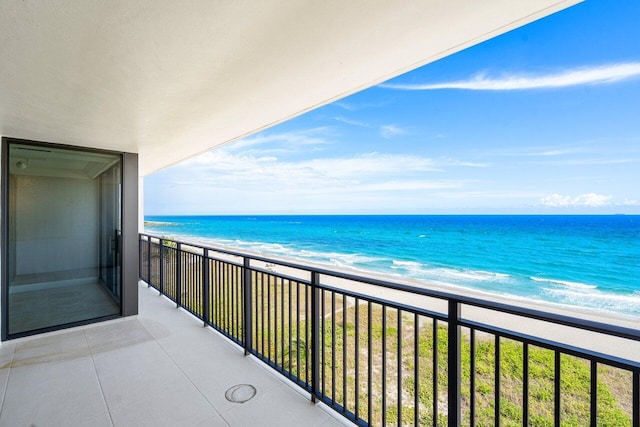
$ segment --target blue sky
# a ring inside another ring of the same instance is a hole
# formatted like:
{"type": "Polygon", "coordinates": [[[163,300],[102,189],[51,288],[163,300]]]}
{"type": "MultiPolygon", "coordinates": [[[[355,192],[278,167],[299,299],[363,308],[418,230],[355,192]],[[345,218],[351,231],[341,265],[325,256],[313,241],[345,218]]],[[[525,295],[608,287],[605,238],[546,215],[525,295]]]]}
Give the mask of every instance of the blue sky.
{"type": "Polygon", "coordinates": [[[581,4],[274,127],[145,177],[145,214],[378,214],[587,213],[640,213],[640,9],[639,0],[590,0],[581,4]]]}

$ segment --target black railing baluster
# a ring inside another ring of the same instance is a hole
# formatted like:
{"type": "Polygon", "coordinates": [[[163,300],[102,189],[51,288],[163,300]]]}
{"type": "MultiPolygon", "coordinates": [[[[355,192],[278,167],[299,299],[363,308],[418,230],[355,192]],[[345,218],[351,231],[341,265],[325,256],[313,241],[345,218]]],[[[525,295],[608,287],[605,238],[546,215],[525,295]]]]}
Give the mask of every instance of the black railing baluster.
{"type": "Polygon", "coordinates": [[[216,260],[214,264],[215,266],[215,288],[214,286],[215,291],[214,300],[213,299],[215,310],[214,323],[219,331],[220,330],[222,320],[221,316],[222,298],[221,288],[222,280],[222,271],[221,262],[216,260]]]}
{"type": "Polygon", "coordinates": [[[226,302],[225,298],[226,286],[226,267],[225,263],[219,261],[216,263],[217,267],[217,300],[216,304],[218,308],[217,319],[217,325],[220,331],[224,331],[225,324],[226,302]]]}
{"type": "Polygon", "coordinates": [[[282,329],[280,332],[280,354],[280,365],[284,372],[284,356],[285,352],[284,345],[284,331],[286,325],[284,321],[284,288],[285,290],[284,283],[284,279],[280,285],[280,324],[282,325],[282,329]]]}
{"type": "Polygon", "coordinates": [[[185,277],[187,284],[186,294],[188,307],[191,312],[196,312],[198,294],[195,288],[194,271],[196,270],[193,268],[188,268],[188,266],[195,262],[195,258],[191,252],[185,252],[185,262],[186,264],[183,270],[185,270],[185,277]],[[188,298],[190,294],[192,297],[188,298]]]}
{"type": "Polygon", "coordinates": [[[347,390],[347,351],[348,353],[347,345],[348,347],[347,338],[347,298],[343,294],[342,303],[342,317],[343,321],[342,330],[343,341],[342,350],[342,367],[343,395],[342,399],[343,403],[343,412],[347,412],[348,401],[347,390]]]}
{"type": "MultiPolygon", "coordinates": [[[[326,304],[325,291],[320,289],[321,295],[321,313],[320,311],[321,319],[321,323],[322,333],[321,338],[322,352],[321,356],[322,360],[322,375],[321,386],[322,396],[326,396],[326,352],[325,337],[326,331],[325,318],[326,304]]],[[[317,272],[314,273],[318,274],[317,272]]]]}
{"type": "Polygon", "coordinates": [[[258,348],[260,341],[260,332],[259,328],[260,314],[260,303],[259,288],[260,290],[259,276],[257,271],[252,271],[251,276],[253,283],[252,289],[254,293],[253,294],[252,305],[253,309],[253,322],[252,326],[253,336],[253,345],[252,349],[258,354],[258,348]]]}
{"type": "Polygon", "coordinates": [[[557,350],[555,351],[554,368],[554,426],[559,427],[561,422],[561,353],[557,350]]]}
{"type": "Polygon", "coordinates": [[[293,370],[292,361],[293,340],[292,337],[293,334],[292,329],[293,320],[292,311],[292,306],[293,300],[292,291],[291,280],[287,280],[288,284],[289,301],[288,324],[289,325],[288,332],[288,336],[289,340],[288,345],[289,345],[288,350],[288,356],[289,354],[288,361],[288,375],[291,379],[293,370]]]}
{"type": "Polygon", "coordinates": [[[312,372],[311,379],[311,398],[314,403],[319,396],[319,375],[320,371],[319,362],[319,340],[320,336],[319,323],[319,305],[320,301],[319,294],[320,290],[318,286],[319,284],[319,274],[314,271],[311,274],[311,338],[311,368],[312,372]]]}
{"type": "Polygon", "coordinates": [[[271,331],[272,327],[271,322],[271,295],[272,279],[271,275],[267,275],[268,280],[267,285],[267,345],[268,347],[266,352],[270,361],[272,357],[271,346],[271,331]]]}
{"type": "Polygon", "coordinates": [[[633,421],[633,427],[640,427],[640,369],[636,368],[632,371],[633,378],[632,391],[632,397],[633,407],[632,411],[633,421]]]}
{"type": "Polygon", "coordinates": [[[184,264],[181,268],[181,273],[184,278],[183,283],[181,286],[182,292],[181,297],[181,304],[188,310],[192,312],[194,311],[192,298],[197,298],[197,294],[193,290],[193,286],[192,273],[193,269],[188,268],[189,264],[193,261],[192,254],[187,250],[183,250],[180,259],[180,263],[184,264]],[[188,297],[191,295],[193,297],[188,297]]]}
{"type": "Polygon", "coordinates": [[[359,419],[360,408],[359,397],[360,382],[359,379],[359,360],[360,356],[359,337],[359,305],[360,301],[357,297],[355,300],[355,337],[354,348],[355,356],[355,393],[354,397],[355,407],[355,418],[359,419]]]}
{"type": "Polygon", "coordinates": [[[461,346],[461,331],[459,323],[461,309],[459,301],[454,300],[449,300],[448,307],[448,347],[447,345],[448,356],[448,426],[459,426],[461,422],[461,346]]]}
{"type": "Polygon", "coordinates": [[[182,279],[181,275],[182,267],[181,269],[182,261],[181,248],[181,244],[177,242],[175,252],[176,261],[175,274],[176,281],[175,285],[176,293],[176,308],[179,308],[181,304],[182,279]]]}
{"type": "Polygon", "coordinates": [[[228,269],[226,263],[218,262],[219,268],[218,296],[219,314],[218,325],[220,329],[223,334],[226,329],[227,316],[227,312],[228,308],[226,295],[227,289],[227,271],[228,269]]]}
{"type": "Polygon", "coordinates": [[[265,318],[266,320],[265,311],[265,278],[263,272],[258,272],[257,274],[260,278],[260,326],[260,344],[261,346],[259,351],[262,359],[264,360],[265,350],[265,318]]]}
{"type": "Polygon", "coordinates": [[[418,314],[414,313],[414,383],[414,426],[419,426],[419,410],[420,404],[419,400],[420,392],[420,383],[419,379],[420,373],[419,366],[420,356],[419,352],[420,348],[419,346],[420,338],[420,318],[418,314]]]}
{"type": "Polygon", "coordinates": [[[368,333],[367,337],[368,341],[367,345],[368,353],[368,364],[367,368],[368,372],[367,375],[368,379],[367,384],[367,397],[368,401],[367,414],[367,424],[373,424],[372,415],[372,355],[373,351],[372,338],[372,302],[368,300],[367,305],[368,314],[367,321],[368,333]]]}
{"type": "Polygon", "coordinates": [[[214,269],[210,272],[211,290],[210,289],[211,297],[211,305],[210,309],[211,317],[211,322],[215,329],[218,327],[219,295],[219,270],[218,261],[211,259],[211,265],[214,269]]]}
{"type": "Polygon", "coordinates": [[[225,309],[224,314],[223,330],[226,334],[230,330],[231,322],[231,316],[230,318],[231,310],[230,298],[231,284],[233,279],[232,275],[233,269],[227,264],[224,269],[223,289],[223,293],[224,297],[223,304],[225,309]]]}
{"type": "Polygon", "coordinates": [[[471,328],[469,331],[470,335],[470,403],[469,401],[470,409],[469,407],[470,415],[470,427],[475,427],[475,419],[476,387],[475,383],[476,371],[476,348],[475,329],[471,328]]]}
{"type": "Polygon", "coordinates": [[[163,239],[159,239],[159,244],[159,295],[162,295],[164,292],[164,245],[163,239]]]}
{"type": "Polygon", "coordinates": [[[276,282],[276,286],[274,288],[274,314],[273,318],[274,322],[274,354],[273,363],[277,370],[278,364],[279,354],[278,350],[279,350],[278,346],[279,342],[278,337],[279,339],[278,331],[279,333],[280,328],[278,324],[278,300],[279,302],[278,293],[278,288],[279,290],[278,282],[276,282]]]}
{"type": "Polygon", "coordinates": [[[494,404],[494,419],[497,427],[499,427],[500,423],[500,398],[501,394],[500,389],[501,378],[500,363],[501,358],[500,353],[500,337],[497,333],[494,337],[494,404]]]}
{"type": "Polygon", "coordinates": [[[401,312],[398,308],[397,313],[397,379],[397,422],[398,426],[402,426],[402,317],[401,312]]]}
{"type": "Polygon", "coordinates": [[[252,338],[252,285],[250,265],[250,259],[245,257],[243,261],[243,277],[244,299],[244,307],[243,313],[244,315],[243,322],[244,354],[249,355],[253,345],[252,338]]]}
{"type": "Polygon", "coordinates": [[[209,293],[210,289],[210,276],[208,254],[208,250],[203,248],[202,271],[202,282],[203,304],[202,308],[203,312],[203,326],[205,327],[209,324],[210,310],[210,297],[209,293]]]}
{"type": "Polygon", "coordinates": [[[231,266],[232,273],[232,277],[230,285],[230,294],[231,294],[229,303],[231,312],[231,316],[230,323],[231,323],[230,334],[235,337],[237,336],[237,332],[236,328],[237,326],[236,311],[236,295],[237,273],[237,269],[234,265],[232,268],[231,266]]]}
{"type": "Polygon", "coordinates": [[[245,300],[244,291],[244,275],[242,267],[238,266],[238,277],[237,289],[238,299],[236,302],[237,317],[238,327],[237,326],[238,339],[243,340],[244,332],[243,326],[244,322],[244,298],[245,300]]]}
{"type": "Polygon", "coordinates": [[[529,420],[529,345],[526,341],[523,344],[523,397],[523,420],[529,420]]]}
{"type": "Polygon", "coordinates": [[[300,283],[296,280],[296,378],[300,380],[300,283]]]}
{"type": "Polygon", "coordinates": [[[225,333],[228,329],[228,316],[229,306],[228,301],[229,277],[229,268],[228,264],[224,262],[220,262],[219,265],[220,270],[219,281],[219,304],[220,308],[219,323],[219,327],[222,333],[225,333]]]}
{"type": "Polygon", "coordinates": [[[139,236],[138,241],[138,253],[139,255],[138,272],[139,279],[143,279],[144,281],[144,277],[142,275],[143,268],[144,264],[144,250],[142,244],[142,238],[143,237],[139,236]]]}
{"type": "Polygon", "coordinates": [[[336,359],[335,354],[336,344],[335,321],[335,316],[336,312],[335,307],[335,292],[332,291],[331,296],[331,327],[332,337],[331,346],[331,350],[332,382],[332,395],[331,399],[333,404],[337,403],[335,397],[336,391],[336,359]]]}
{"type": "Polygon", "coordinates": [[[223,269],[222,296],[223,294],[222,306],[223,304],[222,329],[223,333],[228,334],[230,327],[230,313],[231,309],[230,304],[230,287],[232,270],[229,265],[225,263],[223,269]]]}
{"type": "Polygon", "coordinates": [[[242,333],[241,327],[242,321],[242,305],[243,301],[242,297],[243,289],[242,283],[243,277],[242,269],[239,267],[235,267],[236,275],[236,282],[234,283],[235,295],[234,305],[235,317],[235,337],[240,340],[242,333]]]}
{"type": "Polygon", "coordinates": [[[597,427],[597,383],[598,379],[597,374],[597,363],[595,360],[591,360],[590,367],[590,423],[591,427],[597,427]]]}
{"type": "Polygon", "coordinates": [[[387,314],[387,306],[383,304],[382,309],[382,367],[381,365],[382,373],[382,426],[386,426],[386,418],[387,406],[386,393],[387,377],[386,373],[387,369],[387,349],[386,345],[387,331],[386,322],[387,314]]]}
{"type": "Polygon", "coordinates": [[[305,293],[305,311],[304,315],[305,323],[305,381],[306,385],[310,388],[311,382],[310,375],[311,377],[311,371],[309,367],[310,360],[311,356],[311,342],[309,341],[310,337],[312,323],[308,320],[311,315],[310,286],[304,285],[305,293]]]}
{"type": "Polygon", "coordinates": [[[438,379],[439,375],[438,362],[438,346],[439,348],[438,340],[438,319],[433,319],[432,325],[433,329],[432,336],[432,365],[433,375],[432,382],[433,396],[434,396],[432,404],[433,420],[433,426],[437,427],[438,421],[438,402],[439,398],[438,391],[438,379]]]}
{"type": "Polygon", "coordinates": [[[151,286],[151,277],[152,279],[151,272],[151,267],[152,261],[151,263],[152,258],[151,253],[151,246],[152,248],[151,241],[151,237],[147,236],[147,240],[148,252],[147,251],[148,256],[147,261],[148,259],[147,271],[148,283],[148,287],[151,286]]]}

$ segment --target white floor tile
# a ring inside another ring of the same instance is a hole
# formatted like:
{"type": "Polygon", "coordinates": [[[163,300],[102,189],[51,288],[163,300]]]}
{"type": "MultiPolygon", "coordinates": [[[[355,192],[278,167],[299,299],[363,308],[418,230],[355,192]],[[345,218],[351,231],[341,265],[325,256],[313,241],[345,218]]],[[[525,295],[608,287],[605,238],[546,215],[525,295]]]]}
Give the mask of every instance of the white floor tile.
{"type": "Polygon", "coordinates": [[[0,415],[0,425],[16,426],[21,425],[61,425],[78,426],[82,425],[105,426],[112,424],[89,356],[60,360],[48,361],[15,367],[11,369],[2,411],[0,415]]]}
{"type": "Polygon", "coordinates": [[[0,347],[0,396],[5,396],[0,415],[0,425],[129,426],[273,426],[302,425],[307,427],[340,425],[326,413],[278,379],[257,361],[244,356],[241,350],[184,311],[175,309],[175,305],[143,285],[140,289],[140,316],[4,343],[0,347]],[[225,399],[225,391],[232,386],[243,383],[253,385],[257,390],[257,396],[243,404],[233,403],[225,399]]]}

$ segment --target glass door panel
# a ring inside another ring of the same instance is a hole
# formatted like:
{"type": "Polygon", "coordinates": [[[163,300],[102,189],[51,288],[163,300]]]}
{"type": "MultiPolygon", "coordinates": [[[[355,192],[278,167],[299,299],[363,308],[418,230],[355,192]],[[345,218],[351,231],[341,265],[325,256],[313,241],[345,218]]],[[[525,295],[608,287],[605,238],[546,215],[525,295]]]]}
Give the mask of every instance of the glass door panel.
{"type": "Polygon", "coordinates": [[[120,250],[121,246],[120,205],[121,181],[120,165],[116,164],[99,176],[100,189],[100,282],[115,300],[119,301],[120,297],[120,250]]]}
{"type": "Polygon", "coordinates": [[[89,151],[79,151],[48,146],[10,143],[8,161],[8,220],[7,275],[8,295],[7,303],[8,335],[14,336],[120,314],[120,257],[119,244],[121,201],[121,156],[89,151]]]}

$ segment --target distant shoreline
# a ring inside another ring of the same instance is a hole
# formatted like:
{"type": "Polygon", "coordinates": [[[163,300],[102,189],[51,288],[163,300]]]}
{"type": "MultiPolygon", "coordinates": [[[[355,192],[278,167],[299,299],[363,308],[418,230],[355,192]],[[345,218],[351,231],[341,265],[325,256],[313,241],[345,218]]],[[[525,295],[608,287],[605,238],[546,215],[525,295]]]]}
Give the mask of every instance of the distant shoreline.
{"type": "MultiPolygon", "coordinates": [[[[428,283],[414,279],[403,279],[374,272],[366,272],[309,261],[270,255],[219,244],[213,245],[205,241],[190,240],[187,243],[259,257],[268,258],[276,263],[270,263],[259,261],[254,263],[254,268],[299,279],[310,280],[308,272],[277,264],[278,261],[292,264],[374,279],[452,294],[456,294],[517,307],[555,314],[637,330],[640,323],[640,316],[636,316],[602,312],[592,309],[570,306],[543,301],[524,300],[519,298],[485,292],[454,285],[428,283]]],[[[563,343],[631,360],[637,360],[640,350],[640,342],[626,340],[577,329],[493,311],[464,306],[462,317],[468,319],[529,335],[563,343]]],[[[339,278],[326,278],[321,283],[372,296],[424,308],[438,312],[446,313],[446,306],[429,297],[433,302],[416,303],[417,296],[377,286],[354,282],[339,278]]]]}
{"type": "MultiPolygon", "coordinates": [[[[525,300],[520,297],[483,291],[453,284],[428,282],[417,279],[400,277],[373,271],[365,271],[315,262],[303,259],[297,259],[262,253],[256,251],[219,244],[212,244],[204,240],[195,240],[184,241],[184,242],[213,248],[265,258],[277,261],[325,270],[329,270],[351,275],[370,278],[453,294],[459,294],[485,300],[561,314],[583,319],[587,319],[604,323],[611,323],[622,326],[637,329],[640,321],[640,316],[636,316],[609,312],[540,300],[525,300]]],[[[277,265],[276,272],[298,278],[300,274],[289,267],[277,265]]],[[[267,271],[274,271],[274,266],[269,266],[263,262],[261,268],[267,271]]]]}
{"type": "Polygon", "coordinates": [[[619,216],[640,217],[640,213],[603,213],[599,214],[585,213],[450,213],[440,214],[436,213],[430,214],[400,213],[390,214],[368,213],[341,213],[333,214],[329,213],[325,214],[294,213],[276,214],[265,213],[263,214],[179,214],[145,215],[144,223],[152,223],[156,221],[146,218],[186,218],[209,217],[231,217],[235,218],[244,217],[248,218],[255,217],[327,217],[331,216],[338,217],[391,217],[395,216],[414,217],[425,217],[488,216],[502,217],[509,216],[558,217],[580,216],[581,217],[600,217],[619,216]]]}

